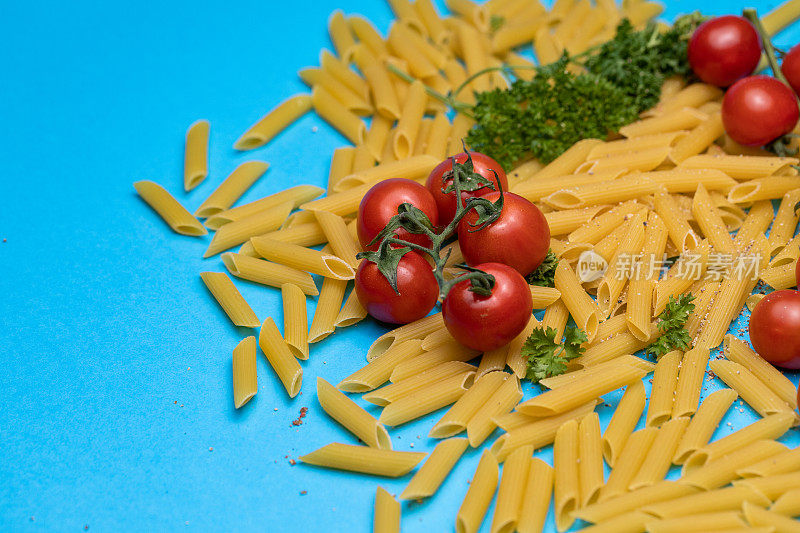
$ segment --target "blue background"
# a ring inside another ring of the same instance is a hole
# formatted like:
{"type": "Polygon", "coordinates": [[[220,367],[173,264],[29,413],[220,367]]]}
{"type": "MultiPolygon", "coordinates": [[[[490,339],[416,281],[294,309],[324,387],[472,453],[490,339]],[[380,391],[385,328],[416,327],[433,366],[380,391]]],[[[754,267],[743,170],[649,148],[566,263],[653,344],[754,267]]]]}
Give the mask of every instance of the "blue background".
{"type": "MultiPolygon", "coordinates": [[[[251,200],[298,183],[325,184],[331,151],[345,141],[311,113],[264,148],[243,155],[232,151],[232,142],[263,113],[288,96],[304,89],[295,74],[300,67],[317,65],[319,50],[328,46],[326,19],[335,8],[365,14],[385,32],[392,15],[383,2],[354,0],[202,2],[5,2],[0,5],[0,238],[0,300],[0,530],[167,530],[370,531],[375,488],[378,483],[397,495],[411,477],[389,480],[290,465],[289,460],[332,441],[355,441],[321,412],[313,388],[317,375],[334,383],[364,364],[365,349],[383,329],[370,321],[341,331],[312,348],[311,360],[304,364],[304,393],[290,401],[261,356],[258,395],[237,413],[232,406],[230,357],[233,346],[249,332],[232,326],[199,280],[200,271],[224,269],[218,258],[200,259],[208,240],[175,235],[134,193],[132,181],[149,178],[162,184],[192,211],[237,164],[256,157],[273,166],[244,199],[251,200]],[[187,126],[200,117],[211,120],[210,177],[190,195],[182,191],[183,136],[187,126]],[[311,409],[300,427],[290,425],[304,405],[311,409]]],[[[480,453],[470,449],[437,494],[427,502],[403,504],[403,531],[450,531],[480,453]]],[[[395,449],[430,451],[435,443],[425,435],[440,413],[391,431],[395,449]]],[[[281,315],[277,290],[236,281],[260,318],[281,315]]],[[[671,2],[665,18],[700,7],[708,14],[738,12],[745,2],[671,2]]],[[[751,410],[737,402],[718,432],[722,435],[755,419],[751,410]]],[[[787,46],[800,39],[798,26],[777,40],[787,46]]],[[[793,430],[783,440],[794,448],[800,440],[793,430]]],[[[612,409],[600,408],[604,427],[612,409]]],[[[778,2],[757,2],[763,12],[778,2]]],[[[547,448],[537,454],[549,461],[547,448]]]]}

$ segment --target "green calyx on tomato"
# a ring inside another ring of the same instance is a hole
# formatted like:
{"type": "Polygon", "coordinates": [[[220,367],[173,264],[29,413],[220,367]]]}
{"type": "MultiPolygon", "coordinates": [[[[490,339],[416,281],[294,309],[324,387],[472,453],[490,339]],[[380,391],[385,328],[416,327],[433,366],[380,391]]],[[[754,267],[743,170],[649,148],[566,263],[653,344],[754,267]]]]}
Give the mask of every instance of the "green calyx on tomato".
{"type": "Polygon", "coordinates": [[[405,254],[411,252],[411,248],[407,246],[396,248],[391,247],[388,238],[382,241],[378,251],[368,251],[359,253],[357,257],[375,263],[379,271],[386,279],[389,283],[392,289],[397,293],[399,293],[397,286],[397,272],[399,263],[405,254]]]}
{"type": "Polygon", "coordinates": [[[480,296],[490,296],[491,292],[495,285],[495,278],[490,274],[481,271],[465,264],[459,264],[455,266],[469,273],[477,274],[474,276],[463,276],[459,278],[461,282],[466,279],[470,279],[471,285],[468,290],[480,296]]]}

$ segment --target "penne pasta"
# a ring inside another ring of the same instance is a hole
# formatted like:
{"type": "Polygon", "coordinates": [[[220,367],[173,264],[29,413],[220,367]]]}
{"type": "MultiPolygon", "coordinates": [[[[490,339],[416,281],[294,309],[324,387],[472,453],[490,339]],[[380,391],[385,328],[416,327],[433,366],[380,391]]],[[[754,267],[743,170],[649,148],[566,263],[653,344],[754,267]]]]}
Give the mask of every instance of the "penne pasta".
{"type": "Polygon", "coordinates": [[[323,281],[321,289],[308,335],[308,343],[314,343],[319,342],[335,331],[335,322],[343,302],[347,281],[325,277],[323,281]]]}
{"type": "Polygon", "coordinates": [[[475,473],[470,483],[465,497],[456,517],[456,533],[477,533],[480,528],[492,499],[498,486],[499,470],[497,461],[489,450],[484,450],[475,473]]]}
{"type": "Polygon", "coordinates": [[[603,455],[609,466],[614,467],[627,441],[637,424],[644,410],[645,404],[645,392],[641,381],[634,381],[626,387],[625,393],[620,401],[602,438],[603,455]]]}
{"type": "Polygon", "coordinates": [[[319,87],[325,90],[329,93],[347,110],[361,116],[372,115],[375,111],[364,94],[360,94],[349,87],[342,81],[330,72],[324,69],[314,68],[307,68],[299,71],[299,78],[311,88],[319,87]]]}
{"type": "Polygon", "coordinates": [[[800,189],[793,189],[783,195],[778,211],[774,216],[774,220],[770,229],[769,241],[771,256],[780,252],[795,233],[800,217],[796,212],[795,208],[800,198],[800,189]]]}
{"type": "Polygon", "coordinates": [[[718,139],[724,135],[725,131],[722,120],[721,113],[715,113],[691,131],[674,145],[669,153],[669,157],[675,164],[679,164],[692,156],[696,156],[704,151],[718,139]]]}
{"type": "Polygon", "coordinates": [[[679,482],[688,484],[704,490],[710,490],[722,487],[739,477],[737,471],[765,459],[778,455],[787,450],[785,446],[773,440],[758,440],[721,457],[701,467],[692,469],[683,475],[679,482]]]}
{"type": "Polygon", "coordinates": [[[589,342],[593,340],[597,331],[600,313],[597,305],[585,291],[575,273],[570,266],[561,260],[556,268],[555,279],[555,288],[560,291],[562,301],[569,311],[579,328],[585,332],[589,342]]]}
{"type": "Polygon", "coordinates": [[[800,162],[797,158],[721,155],[695,155],[685,159],[679,163],[679,167],[690,169],[714,169],[722,171],[731,177],[738,180],[745,180],[763,178],[781,173],[791,166],[800,162]]]}
{"type": "Polygon", "coordinates": [[[333,325],[336,327],[347,327],[355,324],[366,318],[367,312],[360,302],[357,293],[353,288],[348,296],[344,304],[337,315],[333,325]]]}
{"type": "Polygon", "coordinates": [[[386,351],[389,347],[402,340],[422,338],[435,331],[444,327],[441,313],[436,313],[399,327],[379,337],[370,347],[367,353],[367,360],[370,361],[376,358],[386,351]]]}
{"type": "Polygon", "coordinates": [[[747,203],[762,200],[770,200],[780,198],[787,193],[795,189],[800,188],[800,177],[796,176],[770,176],[770,177],[751,180],[737,184],[729,190],[727,197],[728,201],[739,204],[747,203]]]}
{"type": "Polygon", "coordinates": [[[475,376],[475,372],[465,372],[444,379],[436,383],[435,387],[415,391],[414,395],[401,397],[384,408],[379,418],[381,422],[390,426],[398,426],[425,415],[455,402],[471,387],[475,376]]]}
{"type": "Polygon", "coordinates": [[[256,337],[250,336],[241,341],[233,351],[232,364],[234,407],[238,409],[245,405],[252,397],[256,395],[258,388],[257,381],[256,358],[256,337]]]}
{"type": "Polygon", "coordinates": [[[193,216],[171,195],[161,186],[151,181],[144,180],[133,183],[138,195],[176,232],[183,235],[196,236],[206,235],[207,231],[197,219],[193,216]]]}
{"type": "Polygon", "coordinates": [[[691,107],[686,107],[672,112],[634,122],[619,129],[619,133],[627,138],[693,129],[707,119],[707,115],[691,107]]]}
{"type": "Polygon", "coordinates": [[[292,203],[288,201],[278,205],[226,224],[217,230],[204,254],[204,258],[210,257],[247,241],[252,237],[277,230],[292,208],[292,203]]]}
{"type": "Polygon", "coordinates": [[[645,460],[659,430],[655,428],[645,428],[632,433],[626,442],[608,477],[606,484],[601,491],[597,502],[604,502],[627,492],[631,483],[645,460]]]}
{"type": "Polygon", "coordinates": [[[503,372],[492,372],[477,379],[472,387],[470,387],[433,427],[429,434],[429,438],[447,438],[466,430],[467,424],[474,415],[493,395],[506,379],[511,376],[503,372]]]}
{"type": "Polygon", "coordinates": [[[289,188],[256,201],[226,210],[211,216],[206,220],[205,224],[209,229],[218,230],[223,226],[234,221],[246,218],[257,213],[264,212],[278,207],[286,203],[290,203],[293,209],[304,203],[308,202],[324,193],[324,189],[310,185],[300,185],[289,188]]]}
{"type": "Polygon", "coordinates": [[[741,477],[764,477],[783,474],[800,470],[800,448],[793,449],[784,451],[761,461],[753,463],[736,471],[736,474],[741,477]]]}
{"type": "Polygon", "coordinates": [[[410,87],[401,112],[393,140],[393,147],[395,155],[399,161],[413,155],[413,150],[420,128],[425,109],[425,104],[428,98],[423,84],[416,80],[410,87]]]}
{"type": "Polygon", "coordinates": [[[340,382],[336,387],[346,392],[356,392],[361,393],[372,390],[387,382],[395,366],[403,361],[417,356],[422,353],[421,340],[412,338],[400,340],[389,347],[378,357],[340,382]]]}
{"type": "MultiPolygon", "coordinates": [[[[580,460],[579,449],[578,422],[574,420],[568,420],[556,432],[553,448],[555,519],[557,531],[563,531],[570,528],[574,520],[572,513],[578,506],[580,497],[579,474],[578,464],[580,460]]],[[[512,453],[508,460],[511,461],[514,455],[525,449],[524,447],[512,453]]]]}
{"type": "Polygon", "coordinates": [[[387,450],[357,445],[349,445],[338,443],[332,443],[299,458],[299,460],[307,464],[329,468],[386,477],[399,477],[405,475],[417,466],[425,456],[425,453],[387,450]]]}
{"type": "Polygon", "coordinates": [[[554,478],[554,469],[538,458],[531,458],[523,499],[523,503],[517,524],[517,532],[522,533],[537,533],[541,531],[545,522],[553,492],[554,478]]]}
{"type": "Polygon", "coordinates": [[[186,136],[184,163],[184,187],[187,192],[193,189],[206,179],[208,172],[208,150],[210,123],[206,120],[199,120],[191,125],[187,131],[186,136]]]}
{"type": "Polygon", "coordinates": [[[282,131],[306,113],[312,109],[312,96],[305,94],[300,94],[289,98],[280,104],[248,129],[233,145],[234,149],[242,151],[254,149],[265,145],[282,131]]]}
{"type": "Polygon", "coordinates": [[[743,502],[749,501],[765,507],[771,502],[757,491],[746,487],[727,487],[713,490],[696,492],[670,499],[645,505],[642,510],[659,518],[673,518],[681,516],[689,516],[706,512],[734,511],[740,509],[743,502]]]}
{"type": "Polygon", "coordinates": [[[409,396],[421,389],[434,387],[436,383],[450,377],[475,370],[474,366],[458,361],[448,361],[435,366],[427,370],[403,380],[385,386],[364,395],[363,399],[376,405],[385,406],[403,397],[409,396]]]}
{"type": "Polygon", "coordinates": [[[304,360],[308,359],[309,354],[308,341],[308,332],[306,302],[306,297],[302,290],[296,285],[289,283],[281,285],[282,302],[284,321],[284,340],[295,357],[304,360]]]}
{"type": "Polygon", "coordinates": [[[423,154],[413,156],[409,153],[404,159],[390,162],[386,162],[374,167],[356,172],[341,179],[338,184],[341,190],[364,184],[373,185],[380,181],[401,176],[407,179],[417,180],[426,177],[440,161],[429,155],[423,154]]]}
{"type": "Polygon", "coordinates": [[[523,395],[519,380],[515,375],[505,380],[495,392],[490,399],[483,404],[472,416],[466,425],[468,438],[471,446],[476,448],[481,445],[497,426],[495,421],[496,417],[508,413],[521,399],[523,395]]]}
{"type": "MultiPolygon", "coordinates": [[[[653,287],[658,278],[660,264],[665,252],[668,234],[667,228],[658,215],[651,212],[646,222],[644,241],[641,249],[642,259],[641,267],[644,273],[632,266],[633,274],[629,280],[626,312],[625,314],[628,331],[641,341],[649,341],[651,336],[651,319],[653,287]]],[[[634,258],[629,258],[630,262],[634,263],[634,258]]]]}
{"type": "Polygon", "coordinates": [[[763,417],[780,412],[791,411],[790,407],[761,381],[745,367],[733,361],[719,360],[713,360],[709,365],[712,372],[727,385],[738,393],[739,397],[748,404],[763,417]]]}
{"type": "Polygon", "coordinates": [[[401,509],[400,505],[387,491],[378,486],[376,493],[373,527],[373,533],[400,533],[400,527],[401,509]]]}
{"type": "Polygon", "coordinates": [[[352,33],[350,27],[341,10],[336,10],[331,15],[328,21],[328,29],[331,40],[338,55],[348,64],[352,56],[353,50],[356,44],[352,33]]]}
{"type": "Polygon", "coordinates": [[[390,378],[393,383],[396,383],[445,362],[454,361],[466,362],[477,356],[478,352],[464,347],[455,341],[452,341],[441,345],[438,347],[425,352],[412,359],[399,363],[393,370],[390,378]]]}
{"type": "Polygon", "coordinates": [[[261,324],[258,318],[227,275],[222,273],[210,272],[202,272],[200,276],[206,286],[223,309],[234,325],[245,327],[257,327],[261,324]]]}
{"type": "Polygon", "coordinates": [[[663,192],[657,192],[654,196],[654,207],[667,229],[671,241],[680,252],[683,253],[696,248],[700,243],[700,239],[691,228],[686,217],[681,211],[670,194],[663,192]]]}
{"type": "Polygon", "coordinates": [[[741,517],[740,512],[728,511],[727,512],[707,513],[703,513],[682,517],[660,520],[654,520],[646,523],[646,528],[648,532],[657,533],[676,533],[705,532],[710,531],[714,528],[725,530],[731,528],[745,527],[747,525],[741,517]]]}
{"type": "Polygon", "coordinates": [[[354,269],[343,259],[320,251],[272,239],[269,234],[257,236],[250,239],[254,249],[258,256],[273,262],[336,280],[352,280],[355,275],[354,269]]]}
{"type": "Polygon", "coordinates": [[[676,392],[679,368],[683,354],[678,351],[672,351],[662,356],[655,367],[650,400],[648,406],[646,418],[646,427],[659,427],[672,417],[673,404],[676,392]]]}
{"type": "Polygon", "coordinates": [[[302,369],[281,336],[272,318],[267,317],[262,325],[258,339],[258,343],[272,368],[278,376],[287,392],[292,399],[300,392],[302,381],[302,369]]]}
{"type": "Polygon", "coordinates": [[[228,252],[221,255],[224,264],[231,274],[237,277],[261,284],[280,288],[285,283],[291,283],[297,285],[306,295],[315,296],[319,294],[313,279],[308,273],[278,264],[243,255],[228,252]]]}
{"type": "MultiPolygon", "coordinates": [[[[653,485],[634,491],[629,492],[608,500],[585,507],[576,511],[575,516],[583,520],[594,523],[609,524],[618,517],[624,517],[635,510],[657,505],[661,502],[669,501],[699,492],[695,488],[672,481],[662,481],[653,485]]],[[[646,516],[653,517],[648,513],[646,516]]]]}
{"type": "Polygon", "coordinates": [[[410,481],[399,498],[405,500],[416,500],[432,496],[437,490],[466,449],[468,445],[467,439],[453,438],[442,441],[436,446],[428,459],[410,481]]]}
{"type": "Polygon", "coordinates": [[[251,161],[240,164],[201,205],[195,212],[196,217],[207,218],[228,209],[237,200],[264,174],[269,167],[268,163],[257,161],[251,161]]]}
{"type": "Polygon", "coordinates": [[[732,484],[737,487],[746,487],[757,491],[773,502],[780,496],[788,491],[800,488],[800,479],[794,471],[793,473],[753,478],[747,478],[733,481],[732,484]]]}
{"type": "Polygon", "coordinates": [[[602,450],[602,441],[598,414],[593,412],[581,419],[578,428],[578,444],[579,451],[578,472],[580,495],[577,507],[582,508],[595,502],[604,483],[603,459],[602,450]]]}
{"type": "MultiPolygon", "coordinates": [[[[786,516],[791,516],[793,517],[800,516],[800,489],[794,489],[788,491],[782,495],[770,506],[769,511],[786,516]]],[[[753,502],[762,505],[766,505],[762,502],[753,502]]]]}
{"type": "Polygon", "coordinates": [[[354,271],[358,266],[359,260],[355,257],[360,251],[360,245],[350,232],[343,218],[335,214],[324,211],[315,211],[314,213],[320,226],[336,256],[346,262],[354,271]]]}
{"type": "Polygon", "coordinates": [[[356,114],[342,106],[339,100],[321,85],[315,85],[312,91],[311,102],[314,109],[319,116],[342,134],[346,138],[355,145],[360,145],[364,143],[367,129],[365,124],[356,114]]]}
{"type": "Polygon", "coordinates": [[[673,457],[673,464],[684,464],[690,455],[707,445],[723,417],[738,396],[732,389],[721,389],[710,394],[700,405],[686,429],[673,457]]]}
{"type": "Polygon", "coordinates": [[[796,520],[771,511],[766,510],[761,507],[750,502],[744,502],[742,508],[744,516],[751,527],[768,527],[777,532],[785,533],[792,532],[797,533],[800,529],[800,525],[796,520]]]}
{"type": "Polygon", "coordinates": [[[637,472],[630,481],[629,490],[635,490],[652,485],[664,479],[672,464],[672,459],[689,421],[689,417],[681,417],[667,421],[659,428],[654,440],[637,472]]]}
{"type": "Polygon", "coordinates": [[[317,377],[317,394],[319,403],[326,413],[367,445],[374,448],[392,450],[391,441],[387,431],[381,424],[366,411],[322,378],[317,377]]]}
{"type": "Polygon", "coordinates": [[[524,446],[511,453],[504,466],[498,489],[497,501],[490,531],[497,533],[515,530],[523,503],[524,490],[527,484],[527,477],[529,473],[533,450],[532,446],[524,446]]]}
{"type": "Polygon", "coordinates": [[[709,349],[702,347],[697,347],[686,352],[681,361],[672,413],[672,418],[684,417],[693,415],[697,409],[704,376],[709,358],[709,349]]]}

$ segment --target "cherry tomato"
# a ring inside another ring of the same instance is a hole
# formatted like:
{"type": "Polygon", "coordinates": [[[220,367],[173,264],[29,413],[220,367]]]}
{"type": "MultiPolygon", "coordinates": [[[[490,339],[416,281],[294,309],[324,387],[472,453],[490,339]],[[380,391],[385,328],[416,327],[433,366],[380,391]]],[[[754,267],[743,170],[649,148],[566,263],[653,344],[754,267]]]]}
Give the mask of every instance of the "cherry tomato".
{"type": "Polygon", "coordinates": [[[800,258],[798,258],[798,260],[796,264],[795,272],[796,278],[796,284],[800,289],[800,258]]]}
{"type": "Polygon", "coordinates": [[[453,286],[445,298],[442,307],[443,319],[450,334],[460,343],[470,348],[481,351],[488,351],[506,345],[525,328],[532,315],[532,300],[529,288],[523,277],[511,267],[497,263],[487,263],[476,266],[481,270],[495,277],[495,284],[489,296],[481,296],[470,290],[471,283],[468,279],[453,286]]]}
{"type": "MultiPolygon", "coordinates": [[[[504,202],[500,216],[497,220],[477,232],[470,224],[477,222],[478,216],[473,209],[458,224],[458,235],[461,251],[467,263],[472,266],[488,262],[497,262],[511,266],[524,276],[536,269],[542,262],[547,254],[550,243],[550,230],[545,217],[535,205],[526,199],[513,193],[504,193],[504,202]]],[[[498,191],[485,196],[486,200],[495,201],[501,196],[498,191]]]]}
{"type": "Polygon", "coordinates": [[[399,324],[408,323],[426,316],[438,301],[439,287],[430,265],[419,253],[413,251],[405,254],[399,262],[397,270],[397,285],[398,293],[394,291],[388,281],[378,269],[377,265],[370,261],[362,260],[355,274],[355,289],[360,302],[372,317],[380,321],[399,324]]]}
{"type": "MultiPolygon", "coordinates": [[[[415,181],[401,178],[394,178],[380,182],[371,188],[363,198],[359,207],[357,225],[357,231],[360,243],[365,249],[376,250],[381,243],[377,242],[370,247],[368,245],[384,228],[392,216],[397,215],[399,206],[404,203],[410,203],[425,213],[435,228],[438,224],[438,217],[437,204],[428,189],[415,181]]],[[[396,231],[395,235],[402,239],[426,247],[430,247],[431,243],[429,238],[422,234],[413,234],[401,228],[396,231]]]]}
{"type": "Polygon", "coordinates": [[[749,327],[750,338],[754,349],[763,358],[774,365],[789,369],[800,369],[800,292],[786,289],[773,292],[769,294],[760,301],[753,310],[750,320],[749,327]]]}
{"type": "Polygon", "coordinates": [[[747,146],[761,146],[792,131],[800,114],[795,94],[788,86],[773,77],[759,75],[745,78],[738,81],[727,91],[723,99],[722,110],[722,117],[725,129],[734,141],[747,146]]]}
{"type": "Polygon", "coordinates": [[[704,82],[721,87],[726,87],[753,72],[758,64],[761,56],[761,45],[759,37],[753,25],[743,17],[730,15],[711,19],[698,26],[688,43],[688,59],[693,71],[704,82]]]}
{"type": "Polygon", "coordinates": [[[800,94],[800,44],[794,47],[784,56],[781,67],[781,71],[795,92],[796,93],[800,94]]]}
{"type": "MultiPolygon", "coordinates": [[[[433,169],[428,178],[426,185],[435,199],[439,215],[439,221],[443,226],[449,224],[455,216],[457,205],[454,191],[447,194],[441,192],[452,169],[452,158],[448,158],[433,169]]],[[[495,188],[483,187],[474,191],[462,191],[462,201],[470,197],[482,196],[498,190],[498,178],[504,192],[508,190],[508,183],[506,175],[500,164],[490,157],[482,153],[470,151],[474,171],[484,177],[493,182],[495,188]]],[[[462,164],[467,161],[467,154],[463,152],[454,156],[457,163],[462,164]]]]}

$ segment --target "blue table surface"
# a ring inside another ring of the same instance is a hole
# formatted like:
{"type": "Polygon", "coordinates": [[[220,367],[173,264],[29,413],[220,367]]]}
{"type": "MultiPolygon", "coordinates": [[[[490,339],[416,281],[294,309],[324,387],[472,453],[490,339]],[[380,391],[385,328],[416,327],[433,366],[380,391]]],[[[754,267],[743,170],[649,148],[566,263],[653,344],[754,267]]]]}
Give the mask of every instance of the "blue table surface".
{"type": "MultiPolygon", "coordinates": [[[[317,375],[335,383],[364,364],[367,346],[386,329],[370,321],[340,331],[312,348],[301,395],[290,401],[262,356],[258,361],[259,393],[239,412],[232,406],[231,350],[249,331],[232,327],[197,275],[204,270],[224,271],[220,258],[200,259],[209,239],[177,236],[133,193],[133,180],[155,179],[193,211],[238,163],[256,158],[273,166],[245,197],[248,201],[299,183],[325,184],[331,151],[346,142],[312,112],[264,148],[248,153],[234,153],[232,143],[247,127],[285,97],[304,90],[295,71],[317,64],[319,50],[329,46],[325,22],[334,8],[365,14],[385,32],[392,15],[383,1],[336,0],[211,2],[5,2],[0,11],[0,170],[0,529],[4,531],[165,530],[370,531],[376,484],[398,495],[411,476],[390,480],[290,464],[290,460],[333,441],[353,443],[354,439],[320,410],[314,394],[317,375]],[[183,136],[188,125],[200,117],[211,121],[210,178],[188,195],[182,189],[183,136]],[[303,406],[311,409],[300,427],[291,425],[303,406]]],[[[403,531],[450,531],[481,452],[470,448],[436,495],[426,503],[403,503],[403,531]]],[[[437,442],[425,436],[439,413],[390,431],[395,449],[430,451],[437,442]]],[[[236,281],[260,318],[281,316],[278,291],[236,281]]],[[[664,18],[699,8],[709,14],[738,13],[746,2],[670,2],[664,18]]],[[[717,432],[721,436],[756,419],[750,408],[737,402],[717,432]]],[[[776,40],[785,47],[800,39],[800,24],[776,40]]],[[[781,439],[794,448],[800,441],[797,430],[781,439]]],[[[613,409],[599,408],[604,428],[613,409]]],[[[756,3],[763,12],[777,4],[774,0],[756,3]]],[[[536,453],[549,462],[550,447],[536,453]]],[[[606,397],[614,405],[619,393],[606,397]]],[[[735,328],[747,327],[744,316],[735,328]]]]}

